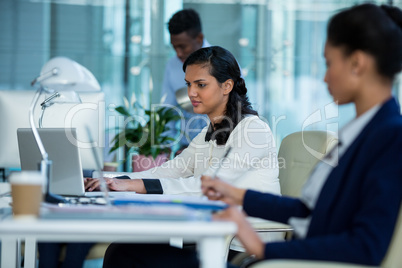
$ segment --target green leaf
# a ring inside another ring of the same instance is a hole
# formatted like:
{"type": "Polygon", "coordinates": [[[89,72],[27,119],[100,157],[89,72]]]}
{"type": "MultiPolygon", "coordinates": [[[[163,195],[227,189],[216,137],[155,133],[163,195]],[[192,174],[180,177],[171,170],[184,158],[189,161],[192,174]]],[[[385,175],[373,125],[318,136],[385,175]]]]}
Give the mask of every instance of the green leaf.
{"type": "Polygon", "coordinates": [[[122,106],[115,108],[117,112],[126,117],[124,128],[113,128],[117,133],[111,141],[112,146],[109,152],[112,152],[123,146],[136,150],[140,154],[147,156],[157,157],[161,152],[170,152],[171,141],[175,141],[175,138],[164,135],[164,133],[171,129],[166,125],[170,122],[180,120],[181,118],[173,108],[161,106],[154,106],[150,105],[151,109],[144,109],[138,101],[132,102],[131,101],[132,109],[130,110],[122,106]]]}
{"type": "Polygon", "coordinates": [[[115,110],[119,113],[126,116],[130,116],[130,114],[127,109],[123,106],[118,106],[120,107],[116,107],[115,110]]]}

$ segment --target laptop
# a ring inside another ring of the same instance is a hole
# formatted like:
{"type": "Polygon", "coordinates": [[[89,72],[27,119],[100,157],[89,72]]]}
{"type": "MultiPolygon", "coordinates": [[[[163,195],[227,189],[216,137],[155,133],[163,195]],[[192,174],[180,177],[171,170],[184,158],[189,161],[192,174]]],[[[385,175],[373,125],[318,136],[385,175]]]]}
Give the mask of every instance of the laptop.
{"type": "MultiPolygon", "coordinates": [[[[49,182],[49,191],[55,194],[70,196],[84,196],[85,192],[80,154],[77,145],[77,136],[75,128],[43,128],[38,130],[40,136],[49,158],[52,162],[52,173],[49,182]]],[[[38,170],[42,159],[39,149],[32,132],[31,128],[18,128],[17,135],[20,158],[21,166],[21,170],[38,170]]]]}
{"type": "MultiPolygon", "coordinates": [[[[40,128],[38,131],[49,158],[52,162],[52,174],[49,183],[49,189],[52,193],[65,196],[85,196],[89,197],[98,196],[102,196],[103,192],[85,192],[83,177],[83,173],[80,154],[77,144],[77,130],[74,128],[40,128]]],[[[21,166],[21,170],[38,170],[42,159],[39,149],[30,128],[18,128],[17,135],[20,158],[21,166]]],[[[117,195],[130,194],[126,192],[110,192],[117,195]]]]}

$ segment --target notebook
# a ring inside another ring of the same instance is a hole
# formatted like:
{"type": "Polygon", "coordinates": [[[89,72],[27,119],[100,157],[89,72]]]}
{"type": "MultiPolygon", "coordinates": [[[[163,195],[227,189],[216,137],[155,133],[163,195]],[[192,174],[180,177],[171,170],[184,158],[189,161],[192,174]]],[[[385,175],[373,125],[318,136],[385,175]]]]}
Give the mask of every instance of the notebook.
{"type": "MultiPolygon", "coordinates": [[[[65,196],[102,196],[102,192],[85,192],[80,154],[77,144],[77,134],[75,128],[40,128],[38,131],[49,158],[52,162],[52,176],[51,174],[49,189],[52,193],[65,196]]],[[[17,131],[18,144],[20,157],[21,167],[22,170],[38,170],[42,158],[38,147],[30,128],[19,128],[17,131]]],[[[124,194],[119,192],[118,195],[124,194]]]]}

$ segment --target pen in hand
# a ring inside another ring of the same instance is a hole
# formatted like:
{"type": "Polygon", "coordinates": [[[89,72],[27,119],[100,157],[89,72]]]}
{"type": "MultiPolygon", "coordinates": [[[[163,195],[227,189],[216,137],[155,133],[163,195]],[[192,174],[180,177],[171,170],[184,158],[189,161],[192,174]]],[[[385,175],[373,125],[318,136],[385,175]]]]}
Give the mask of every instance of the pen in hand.
{"type": "MultiPolygon", "coordinates": [[[[218,166],[218,167],[213,174],[212,179],[216,179],[217,175],[220,170],[222,166],[222,164],[218,166]]],[[[233,147],[229,147],[226,152],[222,158],[222,161],[219,162],[221,162],[225,159],[226,159],[230,152],[232,148],[233,147]]]]}
{"type": "MultiPolygon", "coordinates": [[[[205,192],[205,196],[209,197],[208,198],[208,199],[212,198],[213,199],[219,199],[221,196],[221,194],[213,189],[209,189],[205,192]]],[[[212,180],[216,179],[218,173],[222,165],[219,165],[215,170],[211,178],[212,180]]],[[[232,148],[233,147],[229,147],[222,158],[223,161],[229,154],[232,148]]]]}

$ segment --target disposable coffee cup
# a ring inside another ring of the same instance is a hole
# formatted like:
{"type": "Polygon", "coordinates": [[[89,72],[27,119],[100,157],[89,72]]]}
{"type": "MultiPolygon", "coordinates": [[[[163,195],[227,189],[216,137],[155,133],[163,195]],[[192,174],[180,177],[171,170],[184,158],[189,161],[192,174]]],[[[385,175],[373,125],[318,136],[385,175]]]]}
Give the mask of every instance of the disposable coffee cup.
{"type": "Polygon", "coordinates": [[[12,172],[9,176],[9,181],[11,185],[12,201],[13,216],[17,219],[36,219],[39,215],[40,207],[43,197],[42,187],[44,183],[44,178],[40,171],[22,171],[20,172],[12,172]]]}

